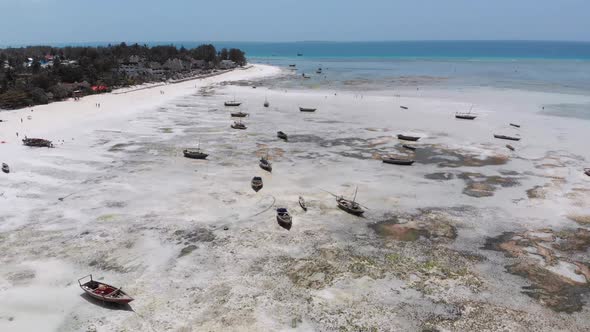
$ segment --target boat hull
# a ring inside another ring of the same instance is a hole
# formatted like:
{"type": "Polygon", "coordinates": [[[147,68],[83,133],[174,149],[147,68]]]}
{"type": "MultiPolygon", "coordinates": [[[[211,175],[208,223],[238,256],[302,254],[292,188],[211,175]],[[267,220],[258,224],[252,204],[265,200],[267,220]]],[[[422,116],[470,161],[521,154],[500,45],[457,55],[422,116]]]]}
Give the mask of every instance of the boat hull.
{"type": "Polygon", "coordinates": [[[521,138],[517,137],[513,137],[504,135],[494,135],[495,138],[500,139],[515,141],[520,141],[521,138]]]}
{"type": "Polygon", "coordinates": [[[306,203],[302,197],[299,197],[299,204],[301,208],[305,211],[307,211],[307,207],[306,203]]]}
{"type": "Polygon", "coordinates": [[[476,116],[470,115],[455,115],[455,118],[459,119],[468,120],[473,120],[477,117],[476,116]]]}
{"type": "Polygon", "coordinates": [[[416,161],[412,160],[408,160],[390,159],[382,159],[383,163],[390,164],[400,165],[405,166],[410,166],[416,161]]]}
{"type": "Polygon", "coordinates": [[[342,210],[350,214],[357,216],[362,216],[364,213],[364,211],[360,210],[352,209],[348,208],[348,207],[341,204],[338,204],[338,207],[342,210]]]}
{"type": "Polygon", "coordinates": [[[417,141],[421,138],[419,137],[417,137],[402,135],[397,135],[397,138],[401,140],[412,141],[417,141]]]}
{"type": "Polygon", "coordinates": [[[231,125],[231,128],[241,130],[245,130],[248,128],[244,126],[245,127],[239,126],[231,125]]]}
{"type": "Polygon", "coordinates": [[[184,152],[183,150],[183,154],[185,158],[202,160],[206,159],[208,156],[208,154],[202,153],[192,153],[188,151],[185,150],[184,152]]]}
{"type": "Polygon", "coordinates": [[[236,107],[241,105],[241,103],[225,102],[224,105],[228,107],[236,107]]]}
{"type": "Polygon", "coordinates": [[[301,107],[299,108],[300,112],[314,112],[318,109],[310,108],[303,108],[301,107]]]}
{"type": "Polygon", "coordinates": [[[413,146],[404,144],[404,145],[401,146],[404,148],[410,150],[415,151],[417,148],[413,146]]]}

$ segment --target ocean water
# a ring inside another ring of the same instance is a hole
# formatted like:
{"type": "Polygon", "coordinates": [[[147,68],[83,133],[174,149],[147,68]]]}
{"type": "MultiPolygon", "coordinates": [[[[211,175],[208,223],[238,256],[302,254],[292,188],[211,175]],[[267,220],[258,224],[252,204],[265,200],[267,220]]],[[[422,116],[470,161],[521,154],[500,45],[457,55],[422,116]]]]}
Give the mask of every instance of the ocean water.
{"type": "Polygon", "coordinates": [[[285,86],[299,85],[308,87],[333,86],[355,89],[369,89],[383,87],[436,85],[440,87],[471,87],[476,86],[564,92],[586,94],[590,89],[590,43],[578,42],[489,41],[423,41],[419,42],[369,42],[347,43],[322,42],[280,43],[217,43],[217,47],[238,47],[245,50],[250,62],[271,64],[287,68],[291,64],[295,64],[297,69],[295,73],[299,75],[305,74],[312,78],[299,82],[284,82],[285,86]],[[316,70],[321,67],[322,74],[316,74],[316,70]]]}

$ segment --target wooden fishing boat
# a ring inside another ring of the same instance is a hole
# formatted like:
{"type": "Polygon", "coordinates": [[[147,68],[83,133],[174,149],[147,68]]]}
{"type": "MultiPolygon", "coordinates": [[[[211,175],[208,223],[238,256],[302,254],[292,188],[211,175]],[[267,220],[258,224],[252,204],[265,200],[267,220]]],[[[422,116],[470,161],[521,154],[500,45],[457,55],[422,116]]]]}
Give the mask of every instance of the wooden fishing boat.
{"type": "Polygon", "coordinates": [[[584,173],[588,176],[590,176],[590,168],[585,168],[584,171],[584,173]]]}
{"type": "Polygon", "coordinates": [[[455,116],[455,118],[460,119],[469,120],[473,120],[478,116],[468,113],[456,113],[455,116]]]}
{"type": "Polygon", "coordinates": [[[236,107],[241,105],[241,102],[233,101],[226,101],[224,104],[225,106],[230,107],[236,107]]]}
{"type": "Polygon", "coordinates": [[[244,124],[240,122],[234,122],[231,126],[231,128],[236,129],[243,130],[247,129],[247,126],[244,124]]]}
{"type": "Polygon", "coordinates": [[[398,133],[397,138],[401,140],[412,141],[417,141],[421,138],[419,137],[411,136],[400,134],[399,135],[398,133]]]}
{"type": "Polygon", "coordinates": [[[22,140],[22,141],[24,145],[32,147],[44,147],[53,148],[54,146],[51,141],[45,139],[37,138],[26,138],[22,140]]]}
{"type": "Polygon", "coordinates": [[[402,147],[409,150],[415,151],[417,148],[414,146],[409,145],[405,144],[403,144],[402,147]]]}
{"type": "Polygon", "coordinates": [[[4,163],[2,163],[2,172],[7,173],[7,174],[11,172],[10,171],[8,164],[4,163]]]}
{"type": "Polygon", "coordinates": [[[301,196],[299,196],[299,204],[301,208],[305,211],[307,211],[307,206],[305,201],[303,197],[301,196]]]}
{"type": "Polygon", "coordinates": [[[272,165],[268,160],[267,158],[263,157],[260,160],[259,164],[260,168],[266,171],[271,172],[272,172],[272,165]]]}
{"type": "Polygon", "coordinates": [[[518,141],[522,138],[519,137],[516,137],[504,135],[498,135],[494,134],[494,137],[498,139],[510,140],[514,141],[518,141]]]}
{"type": "Polygon", "coordinates": [[[277,132],[277,137],[286,141],[288,140],[288,136],[284,132],[280,131],[277,132]]]}
{"type": "Polygon", "coordinates": [[[290,64],[289,67],[291,68],[295,68],[296,66],[296,64],[290,64]]]}
{"type": "Polygon", "coordinates": [[[391,164],[409,166],[411,165],[416,161],[412,160],[405,159],[391,158],[383,158],[382,161],[384,163],[391,164]]]}
{"type": "Polygon", "coordinates": [[[512,151],[515,151],[515,148],[511,145],[507,144],[506,147],[507,148],[512,151]]]}
{"type": "Polygon", "coordinates": [[[309,108],[299,107],[300,112],[314,112],[318,109],[314,108],[309,108]]]}
{"type": "Polygon", "coordinates": [[[192,159],[206,159],[208,156],[209,155],[205,153],[200,150],[200,148],[196,148],[198,149],[187,149],[183,150],[183,153],[184,157],[192,159]]]}
{"type": "Polygon", "coordinates": [[[291,216],[286,208],[278,208],[277,211],[277,216],[276,218],[279,225],[285,229],[290,230],[292,226],[292,216],[291,216]]]}
{"type": "Polygon", "coordinates": [[[257,192],[263,188],[263,181],[261,177],[256,177],[253,177],[251,181],[251,186],[254,191],[257,192]]]}
{"type": "Polygon", "coordinates": [[[363,208],[357,203],[353,201],[346,199],[342,197],[337,197],[336,199],[338,207],[342,210],[346,212],[356,216],[360,216],[365,212],[363,208]]]}
{"type": "Polygon", "coordinates": [[[79,279],[78,280],[80,286],[84,292],[93,298],[106,302],[122,304],[127,304],[134,300],[134,299],[127,294],[120,288],[115,287],[108,284],[96,281],[93,280],[92,275],[88,275],[79,279]],[[82,284],[82,280],[87,278],[90,277],[90,280],[82,284]]]}
{"type": "Polygon", "coordinates": [[[407,110],[409,108],[405,106],[400,106],[401,109],[407,110]]]}
{"type": "Polygon", "coordinates": [[[521,126],[517,124],[511,123],[510,122],[510,126],[517,127],[515,128],[520,128],[521,126]]]}
{"type": "Polygon", "coordinates": [[[237,117],[242,118],[250,115],[248,114],[250,113],[241,112],[242,111],[238,112],[233,112],[231,113],[231,117],[237,117]]]}

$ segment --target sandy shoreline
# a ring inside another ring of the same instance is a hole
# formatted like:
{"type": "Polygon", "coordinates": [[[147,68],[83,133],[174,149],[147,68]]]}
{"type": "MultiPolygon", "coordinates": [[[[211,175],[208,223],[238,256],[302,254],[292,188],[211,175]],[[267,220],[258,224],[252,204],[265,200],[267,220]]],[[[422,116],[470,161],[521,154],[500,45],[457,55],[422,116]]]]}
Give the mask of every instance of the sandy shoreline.
{"type": "Polygon", "coordinates": [[[385,91],[369,91],[361,98],[354,92],[268,89],[217,84],[226,81],[250,80],[278,74],[279,68],[257,65],[252,68],[202,80],[181,83],[119,95],[102,95],[0,114],[8,122],[0,123],[0,153],[15,171],[0,178],[0,330],[95,331],[244,331],[317,330],[418,331],[428,328],[454,331],[477,330],[584,330],[588,323],[588,278],[577,264],[588,264],[588,244],[583,232],[590,205],[589,179],[580,171],[588,163],[587,121],[539,114],[542,105],[560,102],[590,103],[588,96],[484,88],[455,91],[430,89],[385,91]],[[76,279],[89,273],[123,288],[136,298],[129,311],[101,307],[82,298],[76,279]],[[359,186],[358,200],[370,208],[362,219],[348,215],[336,208],[333,197],[323,190],[349,195],[359,186]],[[230,130],[229,110],[222,103],[235,97],[244,103],[239,109],[250,113],[245,131],[230,130]],[[55,149],[29,149],[16,139],[15,133],[45,137],[58,143],[55,149]],[[273,210],[261,213],[273,205],[288,207],[295,219],[290,232],[277,226],[273,210]],[[206,162],[182,159],[181,150],[198,142],[211,155],[206,162]],[[403,149],[396,135],[401,133],[421,136],[415,154],[403,149]],[[414,167],[383,165],[379,158],[389,155],[416,159],[414,167]],[[504,148],[508,142],[493,139],[495,133],[521,136],[514,153],[504,148]],[[453,115],[475,103],[475,121],[456,120],[453,115]],[[273,163],[272,175],[259,170],[257,159],[268,153],[273,163]],[[266,186],[257,194],[248,185],[254,175],[262,176],[266,186]],[[309,202],[309,211],[303,212],[296,202],[300,194],[309,202]],[[299,113],[298,106],[318,107],[316,114],[299,113]],[[275,138],[278,129],[290,135],[288,143],[275,138]],[[537,295],[524,295],[523,287],[534,285],[537,295]],[[519,130],[508,125],[511,121],[523,125],[519,130]],[[267,97],[271,107],[261,107],[267,97]]]}

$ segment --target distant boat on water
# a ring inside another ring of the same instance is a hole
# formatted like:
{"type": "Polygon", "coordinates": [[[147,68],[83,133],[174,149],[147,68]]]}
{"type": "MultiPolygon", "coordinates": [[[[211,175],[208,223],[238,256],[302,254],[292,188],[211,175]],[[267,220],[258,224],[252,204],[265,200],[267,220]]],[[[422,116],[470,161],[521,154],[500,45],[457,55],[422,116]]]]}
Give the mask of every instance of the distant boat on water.
{"type": "Polygon", "coordinates": [[[510,122],[510,126],[517,127],[515,128],[520,128],[521,126],[517,124],[511,123],[510,122]]]}
{"type": "Polygon", "coordinates": [[[285,229],[290,230],[292,226],[292,216],[291,216],[286,208],[278,208],[277,211],[277,216],[276,218],[278,223],[281,227],[285,229]]]}
{"type": "Polygon", "coordinates": [[[382,161],[383,163],[390,164],[401,165],[406,166],[410,166],[416,161],[412,160],[395,158],[383,158],[382,161]]]}
{"type": "Polygon", "coordinates": [[[473,120],[478,116],[476,115],[471,113],[473,106],[472,106],[469,111],[469,112],[464,113],[458,112],[455,114],[455,118],[459,119],[468,120],[473,120]]]}
{"type": "Polygon", "coordinates": [[[272,172],[272,165],[267,158],[268,157],[263,157],[260,159],[259,166],[260,168],[266,171],[271,172],[272,172]]]}
{"type": "Polygon", "coordinates": [[[263,105],[265,108],[268,108],[270,105],[267,99],[265,97],[265,101],[263,105]]]}
{"type": "Polygon", "coordinates": [[[254,191],[257,192],[263,188],[263,181],[261,177],[256,177],[253,177],[251,181],[251,186],[254,191]]]}
{"type": "Polygon", "coordinates": [[[8,164],[4,163],[2,163],[2,170],[3,172],[8,174],[9,172],[10,174],[10,170],[8,164]]]}
{"type": "Polygon", "coordinates": [[[299,57],[304,55],[301,53],[297,53],[298,58],[299,57]]]}
{"type": "Polygon", "coordinates": [[[196,149],[187,149],[183,150],[183,153],[184,157],[192,159],[200,159],[202,160],[207,158],[208,156],[209,155],[205,153],[200,150],[200,148],[196,149]]]}
{"type": "Polygon", "coordinates": [[[520,137],[516,137],[504,135],[500,135],[494,134],[494,137],[498,139],[510,140],[515,141],[520,141],[521,138],[520,137]]]}
{"type": "Polygon", "coordinates": [[[277,137],[286,141],[288,140],[288,138],[287,134],[281,131],[278,131],[277,133],[277,137]]]}
{"type": "Polygon", "coordinates": [[[245,117],[249,115],[248,113],[243,112],[239,111],[241,112],[233,112],[231,113],[231,117],[245,117]]]}
{"type": "Polygon", "coordinates": [[[585,168],[584,171],[587,176],[590,176],[590,168],[585,168]]]}
{"type": "Polygon", "coordinates": [[[420,137],[404,135],[403,134],[399,134],[398,133],[397,138],[401,140],[412,141],[417,141],[421,138],[420,137]]]}
{"type": "Polygon", "coordinates": [[[305,211],[307,211],[307,205],[303,197],[301,196],[299,196],[299,200],[298,201],[301,208],[305,211]]]}
{"type": "Polygon", "coordinates": [[[314,112],[318,109],[314,108],[311,108],[299,107],[300,112],[314,112]]]}
{"type": "Polygon", "coordinates": [[[247,129],[247,126],[240,121],[241,122],[234,122],[231,126],[231,128],[236,129],[243,130],[247,129]]]}

